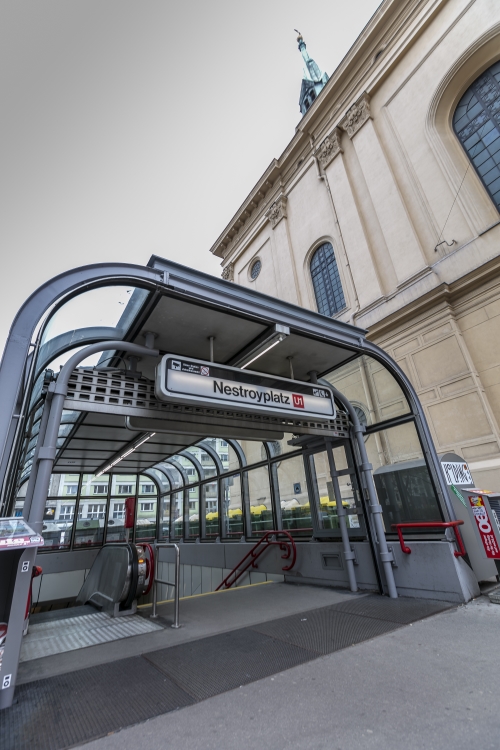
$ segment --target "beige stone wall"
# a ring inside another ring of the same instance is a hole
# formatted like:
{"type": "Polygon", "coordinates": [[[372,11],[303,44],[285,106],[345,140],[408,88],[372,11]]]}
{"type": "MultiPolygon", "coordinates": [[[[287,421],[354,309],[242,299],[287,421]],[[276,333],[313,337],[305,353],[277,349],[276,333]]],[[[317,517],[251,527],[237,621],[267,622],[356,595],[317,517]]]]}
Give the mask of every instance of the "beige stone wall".
{"type": "Polygon", "coordinates": [[[419,315],[395,332],[375,340],[394,358],[412,382],[423,405],[438,452],[454,451],[468,460],[477,484],[494,490],[500,487],[500,278],[448,303],[442,303],[419,315]]]}
{"type": "MultiPolygon", "coordinates": [[[[237,283],[314,310],[316,305],[309,267],[313,251],[325,241],[332,242],[347,305],[336,317],[369,330],[369,337],[389,352],[407,374],[422,401],[438,451],[456,451],[469,461],[478,484],[500,490],[500,262],[500,217],[452,130],[454,108],[469,85],[500,56],[500,2],[495,0],[386,0],[296,130],[296,136],[269,169],[212,249],[237,283]],[[263,265],[260,275],[253,281],[248,272],[257,257],[263,265]]],[[[398,400],[387,383],[384,394],[384,372],[352,370],[345,385],[347,395],[358,400],[388,419],[398,400]]],[[[388,436],[374,448],[385,462],[417,453],[410,437],[402,438],[405,448],[388,436]]]]}

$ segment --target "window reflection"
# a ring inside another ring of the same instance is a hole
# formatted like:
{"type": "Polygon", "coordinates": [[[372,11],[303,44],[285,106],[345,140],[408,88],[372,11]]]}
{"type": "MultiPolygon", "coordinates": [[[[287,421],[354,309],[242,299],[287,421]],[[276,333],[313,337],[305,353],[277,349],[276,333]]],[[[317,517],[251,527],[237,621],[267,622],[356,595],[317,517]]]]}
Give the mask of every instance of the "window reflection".
{"type": "Polygon", "coordinates": [[[383,519],[386,531],[390,532],[392,523],[410,522],[443,521],[433,483],[421,448],[414,423],[409,423],[371,434],[366,443],[369,460],[373,464],[375,485],[383,513],[383,519]]]}
{"type": "Polygon", "coordinates": [[[277,473],[282,522],[284,529],[298,536],[310,536],[312,532],[312,526],[311,511],[303,457],[302,455],[278,462],[277,473]]]}
{"type": "Polygon", "coordinates": [[[224,478],[221,483],[221,498],[222,520],[221,526],[222,530],[222,537],[230,539],[239,539],[244,533],[243,510],[240,474],[224,478]]]}
{"type": "Polygon", "coordinates": [[[274,525],[271,496],[268,465],[244,472],[248,486],[250,502],[251,530],[251,535],[261,535],[267,531],[273,529],[274,525]]]}

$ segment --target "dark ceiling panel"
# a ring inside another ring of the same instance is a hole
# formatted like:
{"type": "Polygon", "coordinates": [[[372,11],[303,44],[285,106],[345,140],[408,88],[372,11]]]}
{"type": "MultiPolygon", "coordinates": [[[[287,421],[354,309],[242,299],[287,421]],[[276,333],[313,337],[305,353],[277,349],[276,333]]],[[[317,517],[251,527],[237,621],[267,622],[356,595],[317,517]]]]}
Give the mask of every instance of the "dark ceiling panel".
{"type": "MultiPolygon", "coordinates": [[[[209,336],[215,336],[214,351],[216,361],[225,362],[234,356],[266,329],[267,325],[257,323],[232,314],[212,309],[170,297],[163,297],[153,311],[142,329],[159,334],[154,346],[162,350],[180,355],[209,360],[209,336]]],[[[139,368],[146,377],[154,378],[154,363],[144,358],[140,363],[139,368]]],[[[144,340],[140,334],[136,339],[136,343],[144,344],[144,340]]]]}

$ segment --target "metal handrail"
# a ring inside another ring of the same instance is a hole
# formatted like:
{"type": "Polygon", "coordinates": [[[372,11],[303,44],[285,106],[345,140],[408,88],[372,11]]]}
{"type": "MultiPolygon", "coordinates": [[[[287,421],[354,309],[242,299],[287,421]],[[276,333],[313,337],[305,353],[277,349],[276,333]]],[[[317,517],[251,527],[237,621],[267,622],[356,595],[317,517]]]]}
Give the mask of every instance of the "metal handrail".
{"type": "Polygon", "coordinates": [[[154,560],[153,602],[153,610],[150,618],[155,619],[158,617],[157,610],[157,584],[161,584],[174,587],[175,591],[174,610],[174,622],[170,627],[177,628],[181,627],[179,623],[179,600],[180,578],[180,549],[178,545],[173,543],[159,543],[155,542],[154,547],[155,551],[154,560]],[[159,555],[157,551],[160,547],[167,548],[175,548],[176,553],[175,566],[175,582],[164,581],[158,578],[158,569],[159,555]]]}
{"type": "Polygon", "coordinates": [[[296,561],[296,548],[294,540],[290,533],[284,530],[270,530],[264,534],[252,548],[223,580],[216,589],[217,592],[224,586],[226,590],[231,587],[250,567],[257,567],[256,562],[257,558],[267,549],[273,545],[278,545],[285,554],[281,556],[284,559],[289,559],[292,553],[292,560],[290,564],[283,567],[282,570],[287,571],[293,567],[296,561]],[[284,535],[287,539],[277,540],[277,535],[284,535]]]}
{"type": "Polygon", "coordinates": [[[454,551],[454,557],[463,557],[467,554],[464,546],[462,537],[457,527],[464,524],[464,520],[455,520],[448,522],[428,522],[400,523],[392,524],[392,528],[397,530],[401,548],[404,554],[411,554],[411,549],[405,544],[402,531],[403,528],[448,528],[452,527],[454,531],[457,545],[460,549],[454,551]]]}

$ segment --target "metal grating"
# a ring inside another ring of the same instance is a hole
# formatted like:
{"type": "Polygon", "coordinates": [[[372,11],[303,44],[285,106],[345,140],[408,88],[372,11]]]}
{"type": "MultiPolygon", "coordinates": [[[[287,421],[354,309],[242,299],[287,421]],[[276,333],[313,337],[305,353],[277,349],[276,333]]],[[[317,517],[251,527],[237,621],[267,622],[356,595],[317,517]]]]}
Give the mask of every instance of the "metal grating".
{"type": "Polygon", "coordinates": [[[161,630],[162,627],[138,615],[114,618],[106,613],[93,611],[94,613],[61,619],[57,621],[49,620],[45,622],[30,624],[28,635],[23,640],[20,662],[22,662],[86,647],[161,630]]]}
{"type": "MultiPolygon", "coordinates": [[[[117,730],[252,682],[391,631],[417,620],[457,606],[446,602],[400,598],[396,600],[374,595],[354,595],[349,601],[145,654],[22,685],[15,693],[19,703],[0,713],[0,747],[10,750],[60,750],[95,739],[117,730]]],[[[60,619],[58,626],[69,621],[60,619]]]]}
{"type": "Polygon", "coordinates": [[[166,403],[157,400],[153,381],[142,377],[135,379],[130,378],[126,371],[104,370],[93,368],[76,368],[70,378],[68,393],[64,405],[64,409],[84,411],[114,413],[135,417],[161,418],[195,422],[198,417],[221,420],[248,426],[252,430],[326,435],[336,437],[349,437],[349,424],[347,414],[338,410],[335,420],[304,420],[287,417],[277,417],[245,413],[237,410],[208,408],[166,403]]]}
{"type": "Polygon", "coordinates": [[[335,608],[327,608],[268,622],[254,627],[252,629],[289,644],[313,651],[319,654],[328,654],[378,636],[400,627],[399,623],[385,621],[361,617],[336,611],[335,608]]]}
{"type": "Polygon", "coordinates": [[[446,610],[456,607],[456,604],[434,600],[416,599],[400,597],[396,599],[374,595],[370,595],[359,599],[356,597],[351,600],[334,606],[337,611],[393,622],[403,625],[408,624],[446,610]]]}
{"type": "Polygon", "coordinates": [[[20,686],[16,691],[18,703],[0,713],[0,747],[4,750],[55,750],[72,747],[106,735],[117,730],[193,703],[193,699],[167,677],[139,656],[72,672],[20,686]]]}

